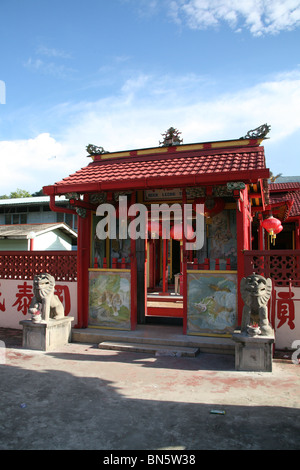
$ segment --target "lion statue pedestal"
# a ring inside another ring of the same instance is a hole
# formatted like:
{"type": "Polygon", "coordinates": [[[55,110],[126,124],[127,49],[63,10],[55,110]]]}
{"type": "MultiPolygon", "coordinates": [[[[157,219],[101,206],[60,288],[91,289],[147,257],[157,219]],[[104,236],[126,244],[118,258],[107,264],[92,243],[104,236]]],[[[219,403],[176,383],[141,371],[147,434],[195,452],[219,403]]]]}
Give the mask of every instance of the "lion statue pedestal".
{"type": "Polygon", "coordinates": [[[28,312],[31,316],[31,320],[23,320],[19,322],[23,329],[23,347],[27,349],[33,349],[47,351],[56,349],[63,345],[67,344],[71,339],[71,324],[74,318],[64,316],[64,307],[57,295],[54,294],[55,282],[54,277],[47,273],[42,273],[35,276],[33,282],[33,297],[28,312]]]}
{"type": "Polygon", "coordinates": [[[254,274],[242,279],[240,288],[242,297],[244,304],[242,319],[241,332],[236,332],[231,336],[235,343],[235,366],[236,370],[253,371],[261,371],[272,372],[273,344],[275,340],[274,336],[274,332],[268,321],[268,309],[267,305],[271,295],[272,289],[272,283],[271,279],[266,279],[262,276],[254,274]]]}

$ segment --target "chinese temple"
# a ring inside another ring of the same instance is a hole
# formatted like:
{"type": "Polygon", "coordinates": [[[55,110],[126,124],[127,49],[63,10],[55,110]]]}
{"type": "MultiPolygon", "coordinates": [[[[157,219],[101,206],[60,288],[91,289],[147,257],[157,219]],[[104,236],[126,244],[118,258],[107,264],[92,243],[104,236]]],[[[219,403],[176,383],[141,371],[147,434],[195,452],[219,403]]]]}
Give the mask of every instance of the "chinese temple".
{"type": "Polygon", "coordinates": [[[78,269],[77,273],[78,323],[77,328],[115,329],[132,331],[140,324],[155,323],[162,319],[174,320],[182,326],[182,335],[196,335],[229,337],[241,320],[243,304],[239,291],[239,284],[244,275],[244,251],[263,248],[263,232],[257,229],[253,237],[253,222],[260,214],[264,214],[270,204],[268,188],[269,170],[266,166],[263,142],[269,127],[265,125],[238,139],[232,140],[184,144],[176,129],[170,128],[164,135],[158,147],[110,152],[90,144],[87,148],[91,161],[88,165],[53,185],[44,187],[44,193],[50,196],[50,206],[53,211],[63,211],[78,215],[78,269]],[[187,249],[188,238],[185,230],[179,227],[175,216],[170,212],[171,236],[167,239],[162,236],[160,219],[149,229],[146,237],[132,237],[129,230],[126,237],[119,237],[119,226],[124,218],[120,204],[121,196],[126,197],[128,208],[126,213],[128,226],[134,218],[129,208],[138,203],[150,211],[154,203],[163,209],[176,203],[181,208],[184,215],[187,206],[192,207],[191,225],[195,231],[197,203],[203,208],[203,243],[193,249],[187,249]],[[97,229],[106,216],[98,210],[99,205],[112,206],[117,216],[117,231],[114,237],[99,238],[97,229]],[[59,195],[64,195],[70,200],[68,209],[56,206],[54,198],[59,195]]]}

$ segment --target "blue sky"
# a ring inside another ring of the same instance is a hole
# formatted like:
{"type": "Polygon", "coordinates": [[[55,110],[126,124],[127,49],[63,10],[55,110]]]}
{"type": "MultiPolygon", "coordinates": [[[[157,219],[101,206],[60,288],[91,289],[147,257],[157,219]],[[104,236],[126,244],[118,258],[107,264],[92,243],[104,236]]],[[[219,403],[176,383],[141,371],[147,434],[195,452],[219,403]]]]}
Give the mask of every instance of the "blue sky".
{"type": "Polygon", "coordinates": [[[264,142],[267,165],[274,174],[281,173],[285,176],[300,175],[300,0],[58,0],[0,0],[0,150],[1,194],[8,194],[18,188],[33,192],[57,181],[89,163],[85,147],[91,143],[111,151],[158,146],[162,134],[171,126],[181,130],[184,143],[236,139],[264,123],[271,125],[269,139],[264,142]]]}

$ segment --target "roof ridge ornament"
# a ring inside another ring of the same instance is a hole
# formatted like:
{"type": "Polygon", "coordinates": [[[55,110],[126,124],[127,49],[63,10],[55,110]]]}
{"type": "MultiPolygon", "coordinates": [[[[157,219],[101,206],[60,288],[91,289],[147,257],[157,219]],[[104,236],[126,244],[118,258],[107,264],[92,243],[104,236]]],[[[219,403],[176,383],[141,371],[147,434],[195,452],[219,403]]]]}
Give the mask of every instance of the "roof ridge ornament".
{"type": "Polygon", "coordinates": [[[271,126],[267,124],[264,124],[252,130],[249,130],[245,136],[240,138],[241,139],[250,139],[265,138],[268,133],[270,132],[271,128],[271,126]]]}
{"type": "Polygon", "coordinates": [[[159,142],[159,146],[160,145],[164,147],[169,146],[173,146],[180,145],[183,141],[183,139],[180,139],[179,136],[181,133],[176,128],[172,127],[171,127],[163,134],[161,134],[164,138],[162,142],[159,142]]]}
{"type": "Polygon", "coordinates": [[[89,156],[94,155],[99,155],[108,153],[104,148],[100,146],[96,146],[92,144],[90,144],[86,146],[86,150],[89,154],[89,156]]]}

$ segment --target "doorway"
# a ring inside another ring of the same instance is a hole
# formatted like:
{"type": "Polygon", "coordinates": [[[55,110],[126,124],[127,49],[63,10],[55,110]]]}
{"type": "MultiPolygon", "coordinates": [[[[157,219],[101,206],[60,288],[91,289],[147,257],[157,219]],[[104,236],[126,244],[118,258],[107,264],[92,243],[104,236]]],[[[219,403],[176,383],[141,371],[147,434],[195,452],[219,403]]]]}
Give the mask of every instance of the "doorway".
{"type": "Polygon", "coordinates": [[[145,319],[146,323],[154,324],[183,325],[183,298],[182,291],[181,266],[182,259],[181,252],[181,242],[173,239],[164,239],[160,238],[145,240],[145,319]]]}

